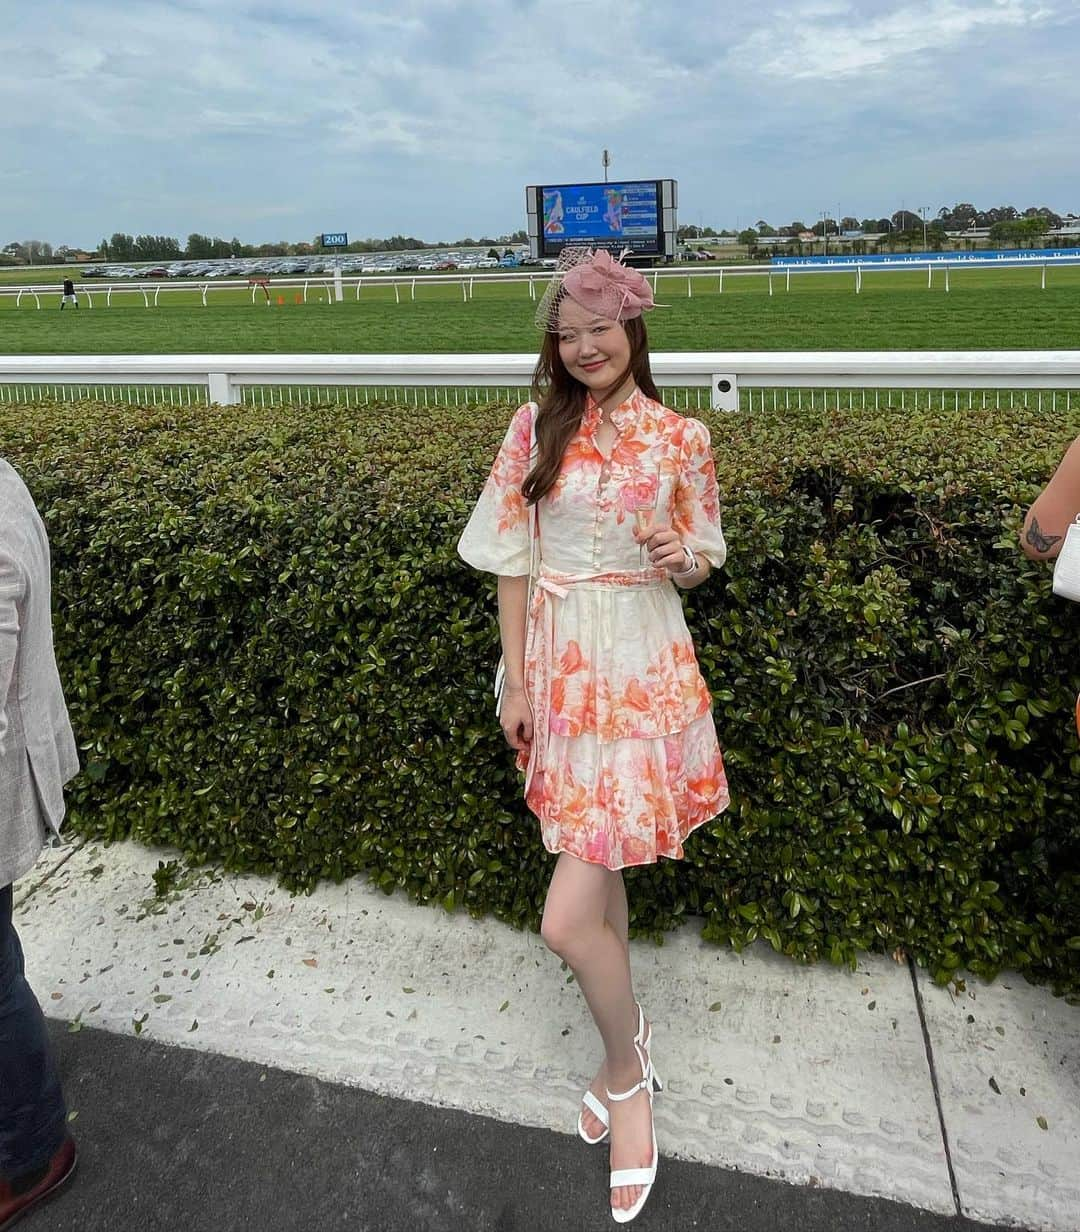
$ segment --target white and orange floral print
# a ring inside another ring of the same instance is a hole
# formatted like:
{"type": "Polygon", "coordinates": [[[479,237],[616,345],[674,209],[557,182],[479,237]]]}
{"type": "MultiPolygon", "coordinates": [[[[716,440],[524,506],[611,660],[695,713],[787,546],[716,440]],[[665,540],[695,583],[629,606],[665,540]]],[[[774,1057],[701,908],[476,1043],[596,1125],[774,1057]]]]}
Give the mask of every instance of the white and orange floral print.
{"type": "MultiPolygon", "coordinates": [[[[540,820],[545,846],[613,869],[682,856],[686,835],[728,807],[728,787],[711,713],[711,698],[700,672],[676,588],[662,569],[642,568],[632,529],[635,512],[646,502],[657,524],[670,524],[695,554],[719,568],[726,556],[709,435],[703,423],[675,413],[636,390],[611,416],[619,435],[606,458],[596,444],[601,411],[590,398],[581,425],[566,450],[558,480],[539,505],[540,568],[528,616],[525,682],[534,717],[534,739],[517,761],[526,774],[525,801],[540,820]]],[[[530,467],[533,403],[517,410],[458,549],[473,567],[513,577],[529,572],[529,517],[520,489],[530,467]]]]}

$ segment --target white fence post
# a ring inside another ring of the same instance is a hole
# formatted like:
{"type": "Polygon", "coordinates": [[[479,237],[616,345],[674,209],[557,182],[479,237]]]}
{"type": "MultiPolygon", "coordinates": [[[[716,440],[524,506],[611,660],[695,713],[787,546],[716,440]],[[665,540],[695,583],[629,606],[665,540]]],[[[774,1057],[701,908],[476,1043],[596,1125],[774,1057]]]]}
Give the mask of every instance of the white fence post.
{"type": "Polygon", "coordinates": [[[738,377],[733,373],[713,373],[711,379],[711,405],[713,410],[737,411],[739,407],[738,377]]]}
{"type": "Polygon", "coordinates": [[[210,372],[208,376],[208,397],[210,402],[224,406],[239,404],[239,391],[232,383],[231,377],[228,373],[210,372]]]}

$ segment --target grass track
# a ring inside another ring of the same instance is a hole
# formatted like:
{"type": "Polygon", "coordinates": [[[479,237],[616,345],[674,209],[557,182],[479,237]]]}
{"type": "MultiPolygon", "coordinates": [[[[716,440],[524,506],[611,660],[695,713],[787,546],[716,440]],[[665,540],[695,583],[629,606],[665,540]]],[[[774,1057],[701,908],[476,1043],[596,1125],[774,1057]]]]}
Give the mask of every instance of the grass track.
{"type": "MultiPolygon", "coordinates": [[[[864,273],[862,294],[854,295],[854,273],[793,276],[789,293],[782,273],[774,275],[772,297],[765,276],[725,275],[722,295],[715,279],[699,280],[690,299],[685,278],[675,274],[660,278],[658,298],[666,306],[649,316],[650,340],[656,350],[859,350],[1072,349],[1080,346],[1080,266],[1049,269],[1046,291],[1039,290],[1040,269],[952,270],[948,295],[939,270],[929,291],[925,271],[864,273]]],[[[295,289],[274,291],[270,308],[243,291],[211,290],[205,309],[197,293],[163,292],[160,308],[144,308],[141,294],[124,291],[106,309],[104,288],[90,284],[95,306],[60,313],[55,305],[14,307],[14,297],[0,297],[0,351],[9,354],[238,353],[346,353],[535,351],[538,337],[532,323],[533,305],[524,284],[486,284],[477,277],[473,299],[463,303],[460,284],[418,284],[415,302],[403,286],[398,304],[391,286],[363,286],[359,302],[350,288],[343,304],[327,305],[323,291],[312,292],[306,305],[295,303],[295,289]]]]}

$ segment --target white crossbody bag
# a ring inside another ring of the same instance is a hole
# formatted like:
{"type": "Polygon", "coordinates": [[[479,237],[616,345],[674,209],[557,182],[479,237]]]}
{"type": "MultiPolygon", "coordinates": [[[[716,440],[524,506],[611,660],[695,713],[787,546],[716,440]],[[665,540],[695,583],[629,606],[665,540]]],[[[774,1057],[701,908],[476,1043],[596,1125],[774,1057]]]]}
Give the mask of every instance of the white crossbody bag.
{"type": "Polygon", "coordinates": [[[1080,603],[1080,514],[1075,521],[1069,526],[1064,543],[1055,563],[1053,575],[1053,590],[1056,595],[1080,603]]]}
{"type": "MultiPolygon", "coordinates": [[[[538,540],[539,536],[537,503],[528,506],[530,557],[526,603],[526,620],[531,607],[532,591],[538,565],[538,540]]],[[[501,654],[495,671],[493,691],[495,700],[495,712],[497,718],[500,714],[505,682],[505,658],[501,654]]],[[[539,407],[533,402],[530,429],[529,459],[531,464],[536,448],[536,418],[539,407]]]]}

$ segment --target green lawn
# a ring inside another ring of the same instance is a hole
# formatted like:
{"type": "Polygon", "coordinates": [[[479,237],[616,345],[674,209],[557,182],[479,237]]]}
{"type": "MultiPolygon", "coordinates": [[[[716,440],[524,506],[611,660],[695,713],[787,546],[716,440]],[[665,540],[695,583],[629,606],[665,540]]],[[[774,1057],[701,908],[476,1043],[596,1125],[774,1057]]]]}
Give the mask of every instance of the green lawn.
{"type": "MultiPolygon", "coordinates": [[[[664,306],[648,317],[651,344],[655,350],[854,350],[1072,349],[1080,345],[1080,266],[1049,269],[1046,291],[1040,289],[1041,269],[952,270],[948,295],[941,270],[935,272],[933,289],[927,290],[927,271],[864,273],[861,295],[854,294],[854,273],[792,275],[790,291],[785,290],[785,273],[774,273],[771,297],[765,275],[725,275],[722,294],[717,279],[698,280],[689,299],[685,274],[661,277],[657,297],[664,306]]],[[[140,292],[116,291],[108,308],[103,285],[81,282],[82,308],[59,313],[57,295],[44,298],[39,312],[26,297],[16,310],[14,296],[0,296],[0,350],[7,354],[180,353],[348,353],[536,351],[538,336],[532,323],[533,305],[526,285],[486,282],[477,276],[472,299],[464,303],[460,284],[437,285],[418,278],[415,301],[404,284],[397,304],[392,286],[363,286],[359,301],[350,287],[343,304],[328,304],[323,289],[311,290],[308,303],[296,303],[297,290],[272,290],[272,304],[267,308],[261,294],[253,305],[249,292],[211,288],[206,308],[196,292],[161,291],[160,307],[145,308],[140,292]]]]}

